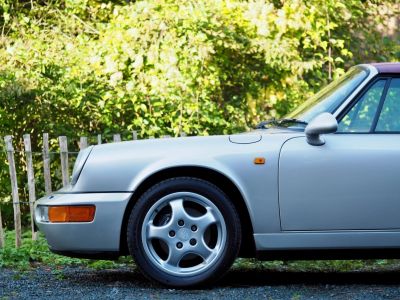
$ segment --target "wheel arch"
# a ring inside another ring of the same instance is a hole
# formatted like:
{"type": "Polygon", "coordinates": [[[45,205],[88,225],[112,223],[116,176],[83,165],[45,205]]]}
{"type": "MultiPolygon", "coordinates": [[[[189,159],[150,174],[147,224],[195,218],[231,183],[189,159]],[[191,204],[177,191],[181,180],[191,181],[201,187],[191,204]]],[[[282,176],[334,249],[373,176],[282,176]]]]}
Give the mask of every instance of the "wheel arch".
{"type": "Polygon", "coordinates": [[[130,213],[134,205],[141,195],[152,186],[157,183],[167,179],[181,176],[199,178],[214,184],[227,194],[227,195],[232,201],[238,213],[241,222],[242,236],[242,242],[239,256],[244,257],[254,257],[255,253],[255,243],[253,233],[254,233],[252,224],[247,205],[242,194],[234,182],[225,175],[215,170],[206,167],[192,166],[180,166],[178,167],[172,167],[161,170],[150,175],[141,182],[135,190],[125,210],[120,233],[120,252],[123,256],[129,254],[126,237],[127,231],[127,225],[130,213]]]}

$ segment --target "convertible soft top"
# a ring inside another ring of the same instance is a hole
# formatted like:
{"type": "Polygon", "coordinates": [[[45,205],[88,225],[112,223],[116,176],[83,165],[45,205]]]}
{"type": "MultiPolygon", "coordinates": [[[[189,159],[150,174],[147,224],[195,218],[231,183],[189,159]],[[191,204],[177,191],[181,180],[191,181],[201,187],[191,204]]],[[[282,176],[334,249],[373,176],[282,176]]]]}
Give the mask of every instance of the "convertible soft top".
{"type": "Polygon", "coordinates": [[[396,63],[374,63],[370,65],[374,66],[377,69],[379,73],[396,73],[400,74],[400,63],[398,62],[396,63]]]}

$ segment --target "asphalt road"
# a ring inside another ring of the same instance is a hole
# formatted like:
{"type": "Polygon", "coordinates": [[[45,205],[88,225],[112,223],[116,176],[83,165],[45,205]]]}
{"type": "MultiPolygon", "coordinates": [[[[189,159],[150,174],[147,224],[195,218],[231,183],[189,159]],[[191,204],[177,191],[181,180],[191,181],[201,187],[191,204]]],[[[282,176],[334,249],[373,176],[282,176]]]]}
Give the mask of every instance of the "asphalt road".
{"type": "Polygon", "coordinates": [[[182,290],[170,289],[149,283],[139,272],[130,269],[108,270],[94,270],[77,267],[69,267],[55,271],[44,267],[40,267],[27,272],[19,272],[12,270],[0,269],[0,299],[125,299],[258,299],[396,299],[400,299],[400,272],[396,271],[384,272],[334,273],[308,273],[259,271],[245,271],[235,270],[230,272],[217,284],[206,289],[198,290],[182,290]]]}

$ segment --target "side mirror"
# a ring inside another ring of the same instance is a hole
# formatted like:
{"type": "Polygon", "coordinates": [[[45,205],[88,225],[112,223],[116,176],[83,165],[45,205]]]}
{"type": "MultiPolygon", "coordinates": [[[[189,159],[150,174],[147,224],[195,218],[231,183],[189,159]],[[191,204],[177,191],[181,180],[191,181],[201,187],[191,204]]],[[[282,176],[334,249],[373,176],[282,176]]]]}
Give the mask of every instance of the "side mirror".
{"type": "Polygon", "coordinates": [[[305,133],[307,138],[307,142],[311,145],[316,146],[324,145],[325,143],[324,139],[321,138],[320,135],[323,134],[333,133],[337,131],[338,125],[337,121],[333,115],[326,112],[321,114],[316,117],[309,123],[305,129],[305,133]]]}

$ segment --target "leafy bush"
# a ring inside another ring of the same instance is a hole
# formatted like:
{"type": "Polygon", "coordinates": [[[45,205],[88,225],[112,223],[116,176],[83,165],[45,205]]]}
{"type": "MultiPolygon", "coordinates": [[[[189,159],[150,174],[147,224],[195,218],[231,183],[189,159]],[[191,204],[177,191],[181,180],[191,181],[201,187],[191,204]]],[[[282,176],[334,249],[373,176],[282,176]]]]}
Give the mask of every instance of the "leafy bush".
{"type": "Polygon", "coordinates": [[[361,60],[386,60],[399,58],[396,36],[382,38],[382,32],[377,30],[378,23],[398,13],[398,6],[388,1],[369,2],[336,0],[332,1],[257,1],[219,0],[197,1],[147,0],[124,5],[78,0],[57,1],[51,5],[34,4],[31,8],[29,2],[2,1],[3,19],[3,36],[0,54],[0,100],[3,104],[0,109],[0,132],[12,133],[18,136],[25,132],[39,133],[44,130],[56,134],[77,134],[85,132],[139,129],[142,136],[170,134],[177,135],[181,130],[193,134],[210,134],[240,131],[250,127],[261,119],[282,115],[327,82],[329,60],[333,68],[334,76],[342,74],[345,68],[361,60]],[[388,11],[383,15],[377,13],[384,8],[388,11]]]}
{"type": "MultiPolygon", "coordinates": [[[[15,136],[17,150],[21,149],[21,134],[31,133],[34,149],[40,149],[41,132],[50,132],[52,148],[56,149],[58,135],[76,136],[137,130],[141,139],[150,136],[177,135],[182,131],[192,135],[225,134],[249,129],[263,119],[282,116],[329,81],[329,65],[335,78],[351,65],[361,62],[399,60],[399,32],[390,22],[400,13],[397,1],[324,0],[294,1],[258,0],[214,0],[198,1],[148,0],[131,3],[124,1],[68,0],[37,1],[19,0],[0,0],[0,137],[10,133],[15,136]]],[[[0,202],[10,202],[8,170],[4,153],[0,153],[0,202]]],[[[17,159],[21,198],[26,199],[24,191],[26,179],[23,171],[24,159],[21,154],[17,159]]],[[[7,223],[11,223],[11,207],[9,203],[5,209],[7,223]]],[[[43,189],[43,181],[38,180],[39,196],[43,189]]],[[[36,174],[41,175],[41,165],[36,163],[36,174]]]]}

